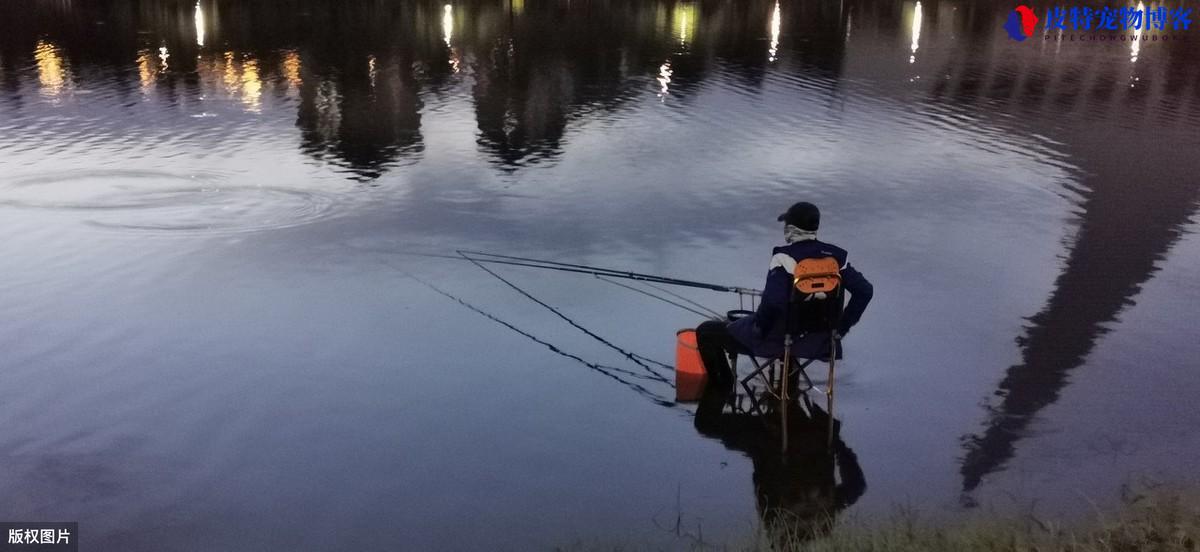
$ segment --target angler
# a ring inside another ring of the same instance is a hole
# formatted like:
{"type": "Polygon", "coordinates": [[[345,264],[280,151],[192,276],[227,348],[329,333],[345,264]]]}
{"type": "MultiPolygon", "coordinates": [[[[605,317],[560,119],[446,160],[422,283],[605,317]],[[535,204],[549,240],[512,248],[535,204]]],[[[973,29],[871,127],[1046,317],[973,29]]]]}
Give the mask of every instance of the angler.
{"type": "Polygon", "coordinates": [[[799,202],[792,206],[777,219],[784,223],[785,245],[774,248],[761,301],[756,311],[733,321],[713,320],[702,323],[696,330],[697,347],[711,386],[724,390],[732,390],[736,378],[729,365],[729,358],[737,354],[751,354],[756,357],[779,358],[785,356],[785,342],[792,358],[807,359],[829,356],[841,358],[840,341],[859,320],[873,295],[873,288],[870,282],[847,261],[848,253],[840,247],[818,240],[816,235],[820,222],[820,212],[813,203],[799,202]],[[837,304],[838,315],[832,331],[796,331],[804,329],[805,303],[810,299],[826,299],[823,293],[797,299],[794,286],[800,282],[805,266],[827,261],[840,288],[850,293],[850,299],[843,309],[837,304]],[[829,354],[831,347],[837,352],[829,354]]]}

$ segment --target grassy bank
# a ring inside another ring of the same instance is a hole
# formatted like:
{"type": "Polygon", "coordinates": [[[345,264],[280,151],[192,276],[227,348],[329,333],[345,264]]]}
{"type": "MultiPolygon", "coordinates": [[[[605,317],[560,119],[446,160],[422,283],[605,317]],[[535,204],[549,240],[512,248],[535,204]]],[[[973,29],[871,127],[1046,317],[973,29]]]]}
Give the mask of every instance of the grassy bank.
{"type": "MultiPolygon", "coordinates": [[[[1051,552],[1200,552],[1200,492],[1130,493],[1120,507],[1089,516],[1083,521],[1065,524],[1028,515],[1009,518],[978,516],[970,520],[948,525],[923,522],[912,512],[896,516],[891,522],[867,527],[853,522],[838,524],[830,530],[830,523],[779,523],[775,531],[763,530],[749,542],[739,545],[718,545],[695,540],[679,544],[682,549],[763,552],[778,550],[793,550],[809,552],[1051,552]]],[[[642,550],[637,546],[613,547],[568,547],[563,550],[642,550]]]]}
{"type": "Polygon", "coordinates": [[[805,538],[807,527],[793,527],[773,536],[763,534],[744,550],[754,551],[780,549],[828,552],[1004,551],[1139,552],[1143,551],[1192,552],[1200,551],[1200,492],[1185,493],[1156,491],[1145,493],[1129,493],[1120,507],[1106,513],[1095,513],[1086,521],[1064,524],[1029,516],[1012,519],[994,519],[982,518],[947,526],[924,525],[914,514],[905,514],[880,527],[867,528],[851,524],[839,526],[826,536],[814,539],[805,538]],[[772,545],[782,542],[784,546],[772,545]]]}

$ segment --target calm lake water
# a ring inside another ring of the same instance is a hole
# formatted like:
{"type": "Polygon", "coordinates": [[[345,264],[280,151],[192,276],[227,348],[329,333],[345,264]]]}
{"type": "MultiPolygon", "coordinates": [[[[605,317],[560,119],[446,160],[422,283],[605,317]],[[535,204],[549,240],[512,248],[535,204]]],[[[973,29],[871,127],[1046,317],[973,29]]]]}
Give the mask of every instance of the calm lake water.
{"type": "MultiPolygon", "coordinates": [[[[776,215],[794,200],[814,200],[825,212],[820,236],[851,250],[851,260],[876,285],[875,301],[847,341],[837,404],[845,442],[856,453],[868,487],[839,517],[875,520],[906,504],[937,520],[995,510],[1078,515],[1114,502],[1122,483],[1195,481],[1199,451],[1200,241],[1196,234],[1200,178],[1200,28],[1160,32],[1168,41],[1093,41],[1011,40],[1002,27],[1011,5],[961,1],[552,1],[462,2],[223,0],[130,2],[40,0],[0,5],[0,520],[77,521],[87,550],[525,549],[598,542],[685,548],[704,542],[736,542],[754,527],[763,475],[746,455],[695,431],[692,405],[669,404],[675,392],[633,363],[467,262],[416,255],[470,249],[606,266],[747,287],[761,287],[772,247],[783,241],[776,215]]],[[[622,349],[670,364],[677,329],[696,326],[701,317],[587,276],[497,266],[495,272],[622,349]]],[[[715,310],[737,307],[733,295],[674,290],[715,310]]]]}

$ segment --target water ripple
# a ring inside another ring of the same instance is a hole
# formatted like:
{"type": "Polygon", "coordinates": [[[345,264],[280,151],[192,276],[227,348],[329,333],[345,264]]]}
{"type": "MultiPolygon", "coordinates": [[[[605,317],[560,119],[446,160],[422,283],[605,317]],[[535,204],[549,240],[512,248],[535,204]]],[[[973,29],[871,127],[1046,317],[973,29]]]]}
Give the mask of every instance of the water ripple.
{"type": "Polygon", "coordinates": [[[0,206],[15,208],[87,213],[86,224],[104,228],[155,233],[229,233],[252,232],[295,226],[324,218],[331,214],[335,199],[331,194],[276,186],[248,186],[227,183],[227,176],[216,172],[175,173],[166,171],[92,170],[23,177],[0,187],[0,206]]]}

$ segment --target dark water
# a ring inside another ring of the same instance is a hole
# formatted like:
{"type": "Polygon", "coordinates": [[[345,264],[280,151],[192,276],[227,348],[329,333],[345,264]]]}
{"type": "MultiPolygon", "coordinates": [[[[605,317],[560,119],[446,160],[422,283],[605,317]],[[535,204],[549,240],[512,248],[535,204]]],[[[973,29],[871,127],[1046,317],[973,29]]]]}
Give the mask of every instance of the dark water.
{"type": "MultiPolygon", "coordinates": [[[[1200,326],[1200,239],[1195,235],[1200,184],[1200,29],[1176,32],[1168,42],[1093,42],[1011,41],[1002,28],[1011,6],[981,2],[624,2],[144,1],[41,1],[0,3],[0,492],[0,520],[77,520],[90,550],[545,548],[579,541],[681,547],[742,539],[758,519],[759,490],[792,481],[693,429],[693,406],[659,404],[674,392],[664,383],[590,368],[455,302],[409,274],[579,359],[644,375],[641,368],[467,263],[401,254],[476,248],[760,288],[783,205],[806,198],[824,208],[823,238],[843,245],[876,287],[875,301],[848,341],[837,412],[867,484],[841,516],[873,519],[907,503],[935,518],[953,518],[982,508],[1079,514],[1111,502],[1123,482],[1194,480],[1200,448],[1196,327],[1200,326]]],[[[677,329],[696,325],[699,317],[588,277],[509,268],[497,272],[621,348],[670,363],[677,329]]],[[[696,291],[686,295],[717,310],[736,307],[735,297],[696,291]]]]}

